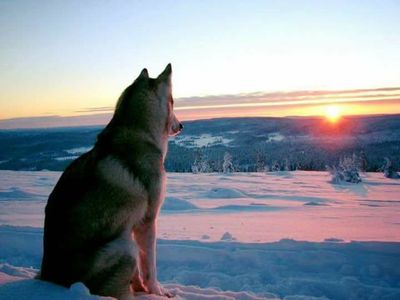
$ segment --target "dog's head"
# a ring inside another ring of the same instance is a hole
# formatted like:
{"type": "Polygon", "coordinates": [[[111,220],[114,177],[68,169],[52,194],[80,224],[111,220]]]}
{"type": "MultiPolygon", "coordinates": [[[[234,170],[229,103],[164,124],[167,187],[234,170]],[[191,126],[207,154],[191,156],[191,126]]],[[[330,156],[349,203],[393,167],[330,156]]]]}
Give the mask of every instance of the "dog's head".
{"type": "Polygon", "coordinates": [[[113,121],[117,123],[121,122],[125,125],[143,129],[150,131],[154,135],[164,137],[177,135],[183,128],[183,126],[176,117],[173,110],[174,102],[172,95],[172,86],[171,81],[172,71],[171,64],[168,64],[164,71],[156,78],[150,78],[147,69],[143,69],[139,76],[123,93],[119,99],[113,121]]]}

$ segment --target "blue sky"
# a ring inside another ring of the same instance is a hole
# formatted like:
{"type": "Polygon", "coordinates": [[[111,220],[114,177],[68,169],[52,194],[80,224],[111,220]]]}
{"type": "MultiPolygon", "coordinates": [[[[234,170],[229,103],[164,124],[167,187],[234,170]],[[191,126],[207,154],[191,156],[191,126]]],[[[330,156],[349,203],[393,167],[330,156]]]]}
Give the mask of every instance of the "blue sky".
{"type": "Polygon", "coordinates": [[[175,98],[216,95],[231,95],[256,92],[311,90],[327,90],[391,87],[400,85],[400,34],[399,1],[0,1],[0,119],[48,115],[75,115],[88,108],[112,107],[124,87],[133,81],[143,67],[148,67],[151,76],[156,76],[170,61],[173,65],[175,98]]]}

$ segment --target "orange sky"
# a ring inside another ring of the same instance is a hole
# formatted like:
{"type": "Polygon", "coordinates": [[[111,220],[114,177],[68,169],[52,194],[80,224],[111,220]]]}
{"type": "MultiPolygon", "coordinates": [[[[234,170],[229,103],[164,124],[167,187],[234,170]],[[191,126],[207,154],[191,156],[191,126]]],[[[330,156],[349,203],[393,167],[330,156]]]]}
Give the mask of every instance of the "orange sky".
{"type": "MultiPolygon", "coordinates": [[[[326,113],[326,105],[294,105],[290,106],[265,107],[233,108],[203,109],[186,110],[182,111],[180,110],[176,111],[176,115],[182,120],[206,119],[210,118],[231,117],[251,117],[264,116],[273,117],[296,116],[324,116],[326,113]]],[[[356,104],[345,103],[337,105],[340,109],[341,115],[359,115],[382,114],[395,114],[400,113],[400,100],[395,103],[380,103],[356,104]]]]}
{"type": "MultiPolygon", "coordinates": [[[[233,95],[218,95],[198,97],[177,98],[175,102],[175,111],[178,118],[183,121],[188,120],[229,117],[249,117],[266,116],[273,117],[296,116],[327,116],[329,107],[333,106],[341,116],[352,115],[381,114],[400,114],[400,88],[394,87],[387,88],[338,90],[329,90],[278,92],[269,92],[245,93],[233,95]]],[[[110,120],[114,107],[109,105],[100,107],[91,107],[80,109],[72,114],[63,116],[51,114],[44,116],[37,116],[0,120],[0,129],[42,127],[72,126],[87,125],[104,125],[110,120]]]]}
{"type": "Polygon", "coordinates": [[[300,91],[265,93],[261,92],[248,94],[226,95],[177,99],[176,110],[177,115],[184,119],[194,119],[220,117],[253,116],[305,116],[326,115],[326,106],[333,105],[339,108],[341,115],[384,114],[391,114],[400,113],[400,88],[393,87],[391,88],[361,89],[322,91],[300,91]]]}

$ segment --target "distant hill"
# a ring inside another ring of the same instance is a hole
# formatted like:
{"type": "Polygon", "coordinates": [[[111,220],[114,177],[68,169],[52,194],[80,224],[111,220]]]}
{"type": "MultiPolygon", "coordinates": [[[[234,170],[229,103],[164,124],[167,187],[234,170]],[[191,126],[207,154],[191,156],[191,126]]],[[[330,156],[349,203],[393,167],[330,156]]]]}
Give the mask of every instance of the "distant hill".
{"type": "MultiPolygon", "coordinates": [[[[313,170],[324,170],[326,165],[336,164],[342,156],[363,153],[368,162],[367,171],[375,171],[382,165],[384,156],[391,158],[396,168],[400,167],[400,115],[387,115],[383,116],[363,116],[345,117],[336,124],[331,124],[323,118],[316,117],[258,118],[230,118],[190,121],[184,123],[185,129],[180,135],[170,140],[166,165],[167,171],[190,172],[193,163],[206,162],[210,171],[221,171],[224,153],[228,151],[232,155],[235,168],[239,171],[255,171],[264,165],[278,164],[282,168],[313,170]]],[[[102,126],[40,129],[0,130],[0,169],[17,170],[62,170],[74,159],[92,147],[102,126]]]]}

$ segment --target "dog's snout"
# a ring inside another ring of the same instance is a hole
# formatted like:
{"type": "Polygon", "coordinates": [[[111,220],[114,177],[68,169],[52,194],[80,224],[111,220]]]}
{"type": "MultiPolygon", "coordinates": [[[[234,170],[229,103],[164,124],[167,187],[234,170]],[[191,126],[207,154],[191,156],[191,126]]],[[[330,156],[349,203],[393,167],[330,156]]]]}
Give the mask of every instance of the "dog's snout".
{"type": "Polygon", "coordinates": [[[169,136],[174,136],[180,133],[182,130],[184,126],[178,120],[174,115],[171,125],[170,123],[169,132],[169,136]]]}

